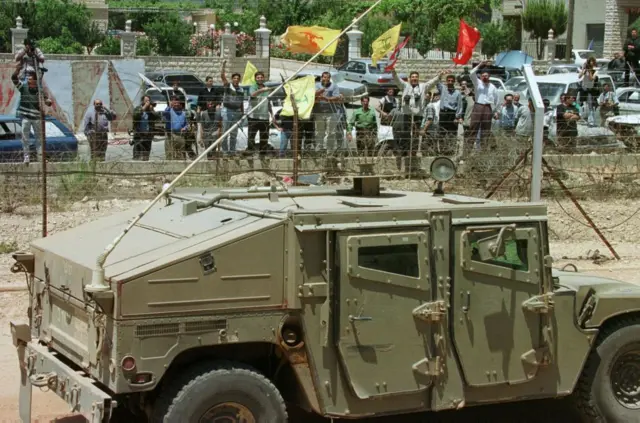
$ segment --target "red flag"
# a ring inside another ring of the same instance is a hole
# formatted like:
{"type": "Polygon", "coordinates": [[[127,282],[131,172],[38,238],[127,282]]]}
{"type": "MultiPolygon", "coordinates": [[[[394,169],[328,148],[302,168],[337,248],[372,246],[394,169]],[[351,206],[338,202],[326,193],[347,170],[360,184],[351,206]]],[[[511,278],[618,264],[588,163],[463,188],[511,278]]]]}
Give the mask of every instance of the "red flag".
{"type": "Polygon", "coordinates": [[[467,64],[471,58],[474,50],[481,37],[480,33],[477,29],[470,26],[461,18],[460,23],[459,36],[456,57],[453,58],[453,62],[459,65],[467,64]]]}
{"type": "Polygon", "coordinates": [[[397,62],[399,53],[402,48],[406,45],[410,38],[410,36],[407,36],[403,41],[403,42],[397,45],[390,56],[390,62],[391,62],[386,68],[385,66],[384,72],[390,72],[395,66],[397,62]]]}

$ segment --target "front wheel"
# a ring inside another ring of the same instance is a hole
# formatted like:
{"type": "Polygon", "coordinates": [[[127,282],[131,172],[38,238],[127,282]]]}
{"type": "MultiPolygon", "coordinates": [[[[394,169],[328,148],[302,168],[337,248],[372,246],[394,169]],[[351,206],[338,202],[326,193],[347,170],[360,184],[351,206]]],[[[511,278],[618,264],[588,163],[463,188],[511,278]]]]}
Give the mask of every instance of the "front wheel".
{"type": "Polygon", "coordinates": [[[252,368],[239,363],[213,363],[208,362],[194,365],[175,380],[168,383],[159,396],[153,408],[151,423],[209,423],[222,422],[255,423],[287,422],[287,414],[283,399],[277,389],[269,380],[252,368]]]}
{"type": "Polygon", "coordinates": [[[574,400],[577,409],[582,416],[584,422],[595,423],[626,423],[634,421],[640,421],[640,321],[636,319],[627,319],[603,330],[595,347],[588,358],[574,393],[574,400]]]}

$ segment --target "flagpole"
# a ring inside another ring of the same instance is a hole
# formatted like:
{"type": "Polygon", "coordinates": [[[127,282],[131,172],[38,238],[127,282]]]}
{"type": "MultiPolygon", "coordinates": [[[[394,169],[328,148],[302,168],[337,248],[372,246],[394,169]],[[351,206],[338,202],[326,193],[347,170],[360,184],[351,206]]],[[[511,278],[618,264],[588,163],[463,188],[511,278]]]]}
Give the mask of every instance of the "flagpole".
{"type": "Polygon", "coordinates": [[[240,119],[226,131],[213,143],[207,148],[193,161],[170,183],[165,185],[160,193],[148,204],[146,208],[135,217],[129,224],[105,249],[96,259],[96,266],[93,271],[91,284],[84,287],[85,292],[100,292],[109,290],[110,286],[105,283],[105,272],[104,265],[108,256],[121,241],[126,234],[133,228],[148,211],[176,185],[176,183],[210,152],[214,148],[218,146],[222,141],[226,137],[239,126],[245,117],[261,106],[265,102],[276,92],[281,89],[310,63],[318,57],[330,46],[337,41],[349,30],[379,5],[384,0],[378,0],[358,17],[354,18],[351,23],[345,28],[330,42],[323,47],[298,69],[294,74],[290,76],[252,108],[240,119]]]}

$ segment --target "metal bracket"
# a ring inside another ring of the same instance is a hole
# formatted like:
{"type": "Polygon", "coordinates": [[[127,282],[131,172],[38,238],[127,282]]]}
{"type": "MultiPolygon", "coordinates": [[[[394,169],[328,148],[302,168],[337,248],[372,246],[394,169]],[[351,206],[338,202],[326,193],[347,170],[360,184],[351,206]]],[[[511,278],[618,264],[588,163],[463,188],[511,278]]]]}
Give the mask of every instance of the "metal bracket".
{"type": "Polygon", "coordinates": [[[541,314],[546,314],[551,312],[554,307],[554,303],[552,299],[554,295],[553,293],[546,293],[541,295],[535,296],[527,300],[522,303],[523,310],[541,314]]]}
{"type": "Polygon", "coordinates": [[[425,358],[417,362],[412,365],[412,370],[417,373],[424,376],[428,376],[432,378],[436,378],[444,374],[444,367],[442,359],[440,356],[435,356],[431,358],[425,358]]]}
{"type": "Polygon", "coordinates": [[[444,300],[440,300],[433,302],[425,303],[419,306],[412,311],[413,316],[418,319],[429,323],[433,323],[440,322],[444,318],[446,310],[446,305],[444,300]]]}

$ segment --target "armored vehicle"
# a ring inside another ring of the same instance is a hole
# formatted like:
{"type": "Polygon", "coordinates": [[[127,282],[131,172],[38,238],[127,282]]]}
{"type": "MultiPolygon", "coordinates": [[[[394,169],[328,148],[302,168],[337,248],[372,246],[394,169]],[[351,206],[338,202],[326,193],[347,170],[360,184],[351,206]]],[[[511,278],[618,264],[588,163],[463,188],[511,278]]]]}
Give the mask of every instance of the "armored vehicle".
{"type": "Polygon", "coordinates": [[[19,404],[23,421],[30,421],[31,387],[47,388],[92,422],[116,421],[116,415],[125,410],[137,417],[125,421],[183,423],[214,421],[287,422],[289,403],[327,417],[357,419],[373,416],[456,409],[483,404],[571,396],[587,422],[636,422],[640,420],[637,365],[640,348],[640,286],[551,268],[546,205],[539,203],[508,203],[446,193],[442,185],[456,172],[451,160],[435,159],[430,175],[440,182],[435,192],[408,192],[381,188],[379,177],[353,177],[353,184],[343,188],[280,186],[208,190],[180,189],[160,200],[135,226],[131,220],[141,209],[119,213],[33,242],[30,251],[15,255],[14,270],[27,273],[31,298],[27,323],[10,323],[23,375],[19,404]],[[104,263],[102,271],[95,272],[96,259],[119,233],[126,236],[104,263]]]}

